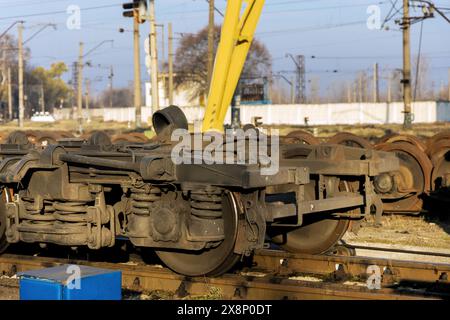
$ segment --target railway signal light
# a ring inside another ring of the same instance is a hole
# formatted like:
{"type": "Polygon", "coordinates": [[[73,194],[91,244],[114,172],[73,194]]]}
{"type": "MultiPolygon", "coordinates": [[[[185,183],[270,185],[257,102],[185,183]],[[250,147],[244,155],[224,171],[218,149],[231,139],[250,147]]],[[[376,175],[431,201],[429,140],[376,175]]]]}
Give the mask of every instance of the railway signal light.
{"type": "Polygon", "coordinates": [[[137,17],[139,23],[144,23],[147,19],[147,1],[143,0],[133,0],[133,2],[128,3],[124,3],[122,6],[125,11],[123,12],[123,16],[126,17],[137,17]]]}

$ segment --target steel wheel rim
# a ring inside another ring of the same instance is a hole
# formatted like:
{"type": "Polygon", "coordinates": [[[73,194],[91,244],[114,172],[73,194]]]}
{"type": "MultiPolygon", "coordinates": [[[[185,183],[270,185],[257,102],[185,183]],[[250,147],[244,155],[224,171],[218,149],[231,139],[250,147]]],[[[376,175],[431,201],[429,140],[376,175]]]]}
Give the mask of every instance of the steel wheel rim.
{"type": "Polygon", "coordinates": [[[329,139],[328,142],[330,144],[338,144],[350,147],[366,149],[371,149],[372,147],[371,143],[367,140],[361,137],[359,137],[353,134],[345,132],[340,132],[342,133],[338,133],[329,139]]]}
{"type": "Polygon", "coordinates": [[[396,142],[398,143],[383,144],[377,145],[376,149],[388,152],[394,152],[400,161],[400,173],[404,173],[405,170],[411,172],[402,180],[408,184],[413,183],[407,187],[412,187],[418,190],[418,194],[412,196],[404,199],[396,199],[392,201],[387,200],[383,201],[383,208],[385,212],[392,213],[396,213],[396,212],[417,214],[422,211],[424,202],[423,199],[423,194],[428,193],[431,187],[431,178],[432,164],[428,157],[418,148],[411,144],[404,142],[396,142]],[[412,182],[405,180],[409,176],[415,180],[412,182]]]}
{"type": "Polygon", "coordinates": [[[228,193],[224,198],[223,204],[225,238],[221,244],[214,248],[203,250],[197,254],[191,251],[186,252],[173,250],[156,250],[155,252],[165,265],[172,270],[178,273],[190,276],[202,276],[200,275],[216,276],[226,272],[240,259],[240,256],[234,253],[234,249],[238,230],[238,209],[236,197],[232,193],[228,193]]]}
{"type": "Polygon", "coordinates": [[[306,131],[302,130],[297,130],[289,133],[285,138],[286,142],[289,144],[294,144],[298,143],[308,145],[316,145],[320,143],[319,139],[314,136],[310,133],[306,131]]]}
{"type": "Polygon", "coordinates": [[[404,142],[413,145],[418,148],[423,152],[425,152],[427,148],[425,144],[420,139],[415,136],[406,134],[392,134],[394,135],[389,135],[383,138],[380,143],[395,143],[404,142]]]}

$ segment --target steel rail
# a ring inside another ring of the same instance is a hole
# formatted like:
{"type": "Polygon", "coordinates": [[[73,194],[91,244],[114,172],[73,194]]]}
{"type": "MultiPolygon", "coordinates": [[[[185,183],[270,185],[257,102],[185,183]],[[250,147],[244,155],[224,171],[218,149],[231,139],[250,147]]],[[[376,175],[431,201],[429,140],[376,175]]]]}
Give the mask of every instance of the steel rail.
{"type": "Polygon", "coordinates": [[[439,298],[439,296],[415,294],[408,292],[387,288],[379,290],[370,290],[365,287],[348,286],[334,283],[309,282],[290,279],[286,277],[276,277],[269,275],[262,277],[229,274],[216,278],[196,278],[181,276],[163,268],[147,265],[134,265],[103,262],[90,262],[82,260],[72,260],[8,254],[2,254],[0,258],[0,273],[12,276],[18,272],[55,266],[63,264],[77,264],[122,271],[122,286],[126,289],[138,291],[151,291],[160,290],[172,292],[179,297],[206,295],[210,293],[212,288],[220,289],[220,296],[224,299],[246,299],[250,300],[259,299],[347,299],[370,300],[389,300],[434,299],[439,298]]]}
{"type": "Polygon", "coordinates": [[[356,277],[364,278],[368,276],[367,271],[369,266],[378,266],[383,276],[383,280],[386,284],[403,281],[407,281],[450,284],[448,277],[450,274],[450,264],[422,262],[400,260],[354,256],[315,255],[299,254],[293,254],[272,250],[258,250],[255,254],[253,261],[256,267],[282,274],[303,273],[309,273],[325,275],[332,274],[338,270],[342,273],[356,277]]]}
{"type": "Polygon", "coordinates": [[[443,257],[450,258],[450,253],[436,252],[431,252],[414,250],[404,249],[395,248],[381,247],[375,247],[359,245],[345,244],[344,247],[350,249],[358,249],[365,250],[378,251],[395,253],[410,254],[427,256],[438,257],[443,257]]]}

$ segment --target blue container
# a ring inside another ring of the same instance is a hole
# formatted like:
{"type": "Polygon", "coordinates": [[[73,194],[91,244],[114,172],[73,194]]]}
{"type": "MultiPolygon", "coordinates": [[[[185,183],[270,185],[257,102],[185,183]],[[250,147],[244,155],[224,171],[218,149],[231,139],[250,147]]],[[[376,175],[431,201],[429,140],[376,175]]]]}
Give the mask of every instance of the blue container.
{"type": "Polygon", "coordinates": [[[114,271],[110,270],[77,265],[64,265],[55,267],[19,273],[20,279],[20,300],[121,300],[121,271],[114,271]]]}

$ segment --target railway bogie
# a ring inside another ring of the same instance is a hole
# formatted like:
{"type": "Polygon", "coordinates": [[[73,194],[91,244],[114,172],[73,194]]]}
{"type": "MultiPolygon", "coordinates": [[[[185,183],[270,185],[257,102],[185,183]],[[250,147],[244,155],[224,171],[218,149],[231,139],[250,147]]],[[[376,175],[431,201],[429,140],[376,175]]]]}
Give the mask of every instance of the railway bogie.
{"type": "MultiPolygon", "coordinates": [[[[175,129],[187,129],[187,124],[179,108],[171,107],[169,114],[163,110],[156,114],[158,137],[147,143],[127,143],[113,144],[105,134],[95,133],[89,140],[65,139],[48,146],[35,146],[19,135],[8,144],[0,145],[0,182],[2,186],[2,200],[0,206],[1,250],[7,243],[24,242],[49,243],[70,246],[86,246],[92,249],[114,246],[116,237],[128,239],[135,246],[153,248],[164,263],[175,271],[187,275],[216,275],[227,271],[240,259],[263,247],[268,235],[286,249],[298,252],[321,253],[331,248],[346,232],[352,220],[359,220],[374,211],[381,214],[381,202],[373,184],[376,176],[398,169],[398,160],[391,154],[373,150],[352,148],[340,145],[326,145],[310,146],[303,143],[282,143],[277,150],[270,148],[268,156],[279,161],[278,171],[268,174],[261,170],[269,164],[238,161],[236,152],[232,154],[233,163],[208,163],[196,160],[197,149],[187,155],[188,163],[178,163],[172,159],[175,143],[168,140],[175,129]]],[[[227,150],[230,143],[235,151],[240,146],[249,150],[251,144],[274,140],[257,131],[255,135],[225,141],[221,150],[227,150]]]]}

